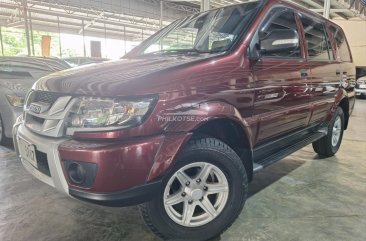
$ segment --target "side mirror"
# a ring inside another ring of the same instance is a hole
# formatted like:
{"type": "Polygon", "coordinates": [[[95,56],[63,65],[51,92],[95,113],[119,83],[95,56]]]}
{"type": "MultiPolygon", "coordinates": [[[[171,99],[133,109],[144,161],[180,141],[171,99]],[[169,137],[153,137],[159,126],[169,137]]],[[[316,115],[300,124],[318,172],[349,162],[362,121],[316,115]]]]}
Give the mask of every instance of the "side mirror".
{"type": "Polygon", "coordinates": [[[287,29],[283,30],[274,30],[270,32],[264,36],[260,39],[260,51],[262,54],[271,53],[278,53],[284,51],[289,51],[296,50],[299,46],[299,36],[297,32],[298,31],[287,29]]]}

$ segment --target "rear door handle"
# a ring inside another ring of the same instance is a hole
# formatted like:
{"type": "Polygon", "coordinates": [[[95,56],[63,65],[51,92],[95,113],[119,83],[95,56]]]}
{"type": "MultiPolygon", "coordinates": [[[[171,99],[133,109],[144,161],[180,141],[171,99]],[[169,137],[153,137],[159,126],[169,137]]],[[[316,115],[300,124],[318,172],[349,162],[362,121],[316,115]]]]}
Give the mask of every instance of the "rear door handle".
{"type": "Polygon", "coordinates": [[[336,70],[336,75],[339,76],[340,76],[341,73],[340,70],[336,70]]]}

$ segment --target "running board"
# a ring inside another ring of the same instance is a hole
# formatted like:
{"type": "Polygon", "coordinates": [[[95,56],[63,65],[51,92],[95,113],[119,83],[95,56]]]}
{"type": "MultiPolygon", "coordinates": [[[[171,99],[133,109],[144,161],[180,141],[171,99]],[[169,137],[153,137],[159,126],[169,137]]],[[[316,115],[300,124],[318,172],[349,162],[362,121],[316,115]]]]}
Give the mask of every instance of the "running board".
{"type": "Polygon", "coordinates": [[[319,130],[318,132],[310,133],[304,136],[301,140],[283,148],[277,152],[263,159],[257,161],[253,163],[253,173],[255,173],[272,164],[299,150],[306,146],[323,137],[327,135],[327,132],[322,130],[322,131],[319,130]]]}

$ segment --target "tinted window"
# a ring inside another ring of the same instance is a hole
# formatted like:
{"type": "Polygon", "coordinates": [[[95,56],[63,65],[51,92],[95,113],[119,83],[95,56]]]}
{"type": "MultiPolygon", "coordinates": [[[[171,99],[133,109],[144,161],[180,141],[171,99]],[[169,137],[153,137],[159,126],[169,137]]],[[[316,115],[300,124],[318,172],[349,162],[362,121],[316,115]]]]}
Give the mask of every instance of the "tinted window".
{"type": "MultiPolygon", "coordinates": [[[[297,27],[296,22],[295,16],[293,12],[285,9],[280,9],[276,8],[278,9],[273,9],[269,14],[265,23],[261,28],[260,31],[260,38],[262,38],[269,33],[274,30],[293,30],[298,31],[297,27]]],[[[294,50],[290,50],[281,52],[271,53],[264,53],[263,56],[278,57],[297,58],[301,58],[300,44],[298,44],[298,48],[294,50]]]]}
{"type": "Polygon", "coordinates": [[[0,80],[3,79],[33,79],[31,74],[28,72],[22,72],[14,71],[16,72],[10,71],[4,71],[0,70],[0,80]]]}
{"type": "Polygon", "coordinates": [[[305,38],[308,48],[308,56],[310,59],[319,60],[330,60],[333,55],[332,53],[331,46],[328,41],[327,35],[323,24],[321,23],[316,22],[311,19],[306,17],[301,18],[305,34],[305,38]]]}
{"type": "Polygon", "coordinates": [[[335,40],[338,51],[338,53],[342,61],[351,61],[350,53],[346,39],[342,31],[338,28],[331,26],[330,29],[335,40]]]}

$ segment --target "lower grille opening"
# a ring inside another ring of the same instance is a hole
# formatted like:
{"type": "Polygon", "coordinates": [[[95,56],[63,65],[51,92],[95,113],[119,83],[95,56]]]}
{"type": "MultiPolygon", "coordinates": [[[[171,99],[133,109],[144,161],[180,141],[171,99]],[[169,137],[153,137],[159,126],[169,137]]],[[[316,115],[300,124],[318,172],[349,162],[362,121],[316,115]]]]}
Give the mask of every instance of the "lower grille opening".
{"type": "Polygon", "coordinates": [[[49,168],[47,154],[36,150],[36,156],[38,168],[39,171],[48,176],[51,177],[50,171],[49,168]]]}
{"type": "Polygon", "coordinates": [[[34,116],[28,115],[32,120],[41,124],[43,124],[45,120],[45,119],[34,116]]]}

